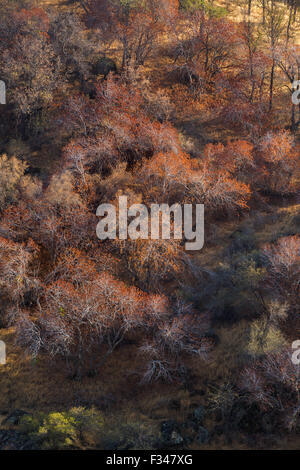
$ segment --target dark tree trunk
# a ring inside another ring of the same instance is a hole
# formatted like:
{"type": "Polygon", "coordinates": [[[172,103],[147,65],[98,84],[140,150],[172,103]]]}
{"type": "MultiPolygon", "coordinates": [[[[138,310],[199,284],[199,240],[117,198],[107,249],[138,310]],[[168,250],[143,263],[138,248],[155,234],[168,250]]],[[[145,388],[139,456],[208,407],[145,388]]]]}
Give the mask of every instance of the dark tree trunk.
{"type": "Polygon", "coordinates": [[[275,63],[274,59],[273,59],[271,71],[270,79],[269,104],[269,111],[273,110],[272,109],[273,103],[273,91],[274,85],[275,67],[275,63]]]}

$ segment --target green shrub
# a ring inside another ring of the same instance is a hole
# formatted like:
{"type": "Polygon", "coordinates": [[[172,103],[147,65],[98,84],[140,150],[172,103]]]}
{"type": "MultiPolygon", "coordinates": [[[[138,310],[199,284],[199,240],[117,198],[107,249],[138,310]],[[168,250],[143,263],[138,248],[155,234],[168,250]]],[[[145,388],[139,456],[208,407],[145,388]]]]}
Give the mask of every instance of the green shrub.
{"type": "Polygon", "coordinates": [[[27,415],[22,418],[20,424],[22,432],[29,435],[39,448],[46,449],[61,449],[73,447],[79,447],[84,444],[94,441],[96,436],[101,432],[104,422],[101,414],[93,408],[88,410],[80,407],[63,412],[52,412],[48,414],[42,413],[34,415],[27,415]]]}

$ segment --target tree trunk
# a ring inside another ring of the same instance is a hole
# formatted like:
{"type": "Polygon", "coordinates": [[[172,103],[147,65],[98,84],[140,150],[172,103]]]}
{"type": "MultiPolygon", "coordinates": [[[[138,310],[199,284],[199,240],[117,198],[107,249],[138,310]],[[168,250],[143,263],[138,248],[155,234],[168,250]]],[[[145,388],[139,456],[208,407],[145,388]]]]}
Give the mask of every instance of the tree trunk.
{"type": "Polygon", "coordinates": [[[287,47],[290,37],[290,30],[292,21],[293,13],[293,6],[291,6],[290,9],[288,22],[287,26],[286,37],[286,45],[287,47]]]}
{"type": "Polygon", "coordinates": [[[273,59],[271,71],[270,79],[269,104],[269,111],[273,110],[272,109],[273,103],[273,91],[274,83],[275,67],[275,63],[274,59],[273,59]]]}
{"type": "Polygon", "coordinates": [[[291,113],[291,129],[293,133],[295,131],[297,126],[296,127],[295,114],[295,106],[296,105],[292,104],[291,113]]]}

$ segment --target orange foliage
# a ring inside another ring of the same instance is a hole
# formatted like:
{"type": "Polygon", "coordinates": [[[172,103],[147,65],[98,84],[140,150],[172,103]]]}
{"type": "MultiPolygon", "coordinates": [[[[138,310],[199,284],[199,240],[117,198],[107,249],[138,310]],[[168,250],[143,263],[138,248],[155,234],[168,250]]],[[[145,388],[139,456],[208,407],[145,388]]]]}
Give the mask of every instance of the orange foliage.
{"type": "Polygon", "coordinates": [[[296,191],[295,183],[293,181],[293,177],[299,168],[299,155],[300,146],[295,144],[293,136],[286,131],[281,131],[277,133],[269,132],[259,142],[257,159],[260,170],[261,185],[264,190],[277,194],[288,194],[296,191]]]}
{"type": "Polygon", "coordinates": [[[226,149],[220,144],[216,146],[206,146],[206,156],[201,163],[194,161],[186,154],[157,154],[150,161],[145,163],[141,172],[142,179],[148,183],[146,197],[155,199],[166,198],[172,202],[185,201],[205,204],[206,213],[215,213],[220,210],[230,213],[240,209],[245,209],[252,192],[248,185],[233,178],[227,167],[228,165],[232,173],[236,173],[244,162],[252,162],[252,157],[250,153],[251,146],[244,143],[239,152],[235,144],[230,144],[226,149]],[[224,158],[223,166],[219,161],[224,158]]]}
{"type": "Polygon", "coordinates": [[[104,168],[110,168],[120,161],[125,160],[131,165],[145,157],[151,157],[155,152],[164,151],[178,151],[180,147],[177,131],[168,123],[161,123],[152,119],[145,113],[143,97],[139,91],[121,82],[109,77],[106,83],[97,88],[97,96],[95,100],[88,102],[83,97],[73,98],[67,106],[66,113],[66,123],[71,129],[79,131],[79,137],[71,142],[64,150],[67,165],[77,172],[83,175],[87,166],[97,166],[100,171],[104,168]]]}
{"type": "Polygon", "coordinates": [[[288,302],[291,308],[298,310],[300,293],[299,289],[300,269],[300,236],[281,237],[276,244],[265,246],[263,251],[267,264],[267,282],[272,291],[288,302]]]}

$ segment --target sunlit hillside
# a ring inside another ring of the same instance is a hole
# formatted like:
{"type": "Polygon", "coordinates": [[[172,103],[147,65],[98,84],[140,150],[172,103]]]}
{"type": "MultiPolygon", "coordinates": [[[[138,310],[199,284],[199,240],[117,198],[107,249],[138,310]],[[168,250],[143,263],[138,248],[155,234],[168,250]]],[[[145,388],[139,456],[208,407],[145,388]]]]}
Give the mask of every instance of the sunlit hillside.
{"type": "Polygon", "coordinates": [[[39,0],[0,0],[0,76],[7,93],[1,97],[0,156],[0,339],[6,347],[6,359],[0,358],[0,450],[72,449],[127,450],[299,449],[300,415],[299,344],[300,218],[300,91],[300,27],[299,6],[297,0],[143,0],[39,0]],[[164,237],[165,227],[158,215],[156,227],[153,222],[152,205],[165,205],[170,237],[164,237]],[[204,224],[204,244],[187,250],[189,244],[201,240],[204,224]],[[195,217],[196,208],[204,206],[204,220],[195,217]],[[194,208],[190,218],[184,216],[187,205],[194,208]],[[105,218],[111,209],[114,216],[105,218]]]}

